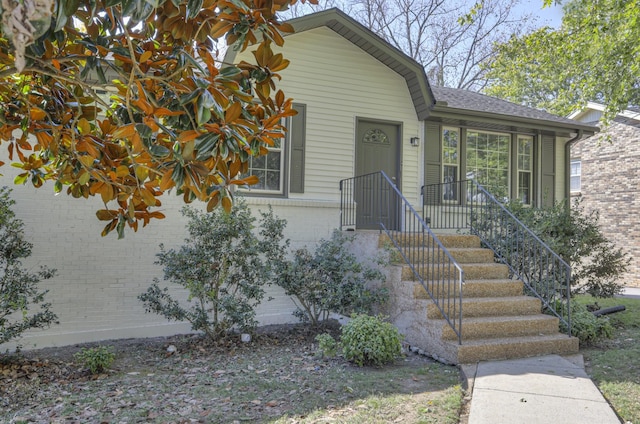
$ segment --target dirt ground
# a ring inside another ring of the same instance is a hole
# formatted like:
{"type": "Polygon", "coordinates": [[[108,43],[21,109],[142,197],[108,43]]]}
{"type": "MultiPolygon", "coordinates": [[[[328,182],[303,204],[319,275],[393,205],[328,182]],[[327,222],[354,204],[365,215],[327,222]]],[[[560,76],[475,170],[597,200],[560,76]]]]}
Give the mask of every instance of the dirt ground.
{"type": "MultiPolygon", "coordinates": [[[[0,423],[40,422],[44,423],[109,422],[292,422],[326,422],[305,419],[322,410],[334,415],[349,414],[353,402],[372,396],[411,396],[419,392],[424,399],[416,399],[417,403],[431,402],[440,396],[458,395],[459,370],[410,353],[393,365],[380,369],[358,368],[340,358],[328,359],[319,357],[315,335],[325,332],[337,336],[340,330],[336,322],[319,329],[303,325],[268,326],[260,328],[249,343],[243,343],[237,335],[214,343],[199,335],[183,335],[159,338],[112,340],[99,343],[110,348],[116,358],[111,368],[103,374],[93,375],[73,356],[83,348],[97,346],[97,343],[27,351],[17,354],[0,356],[0,423]]],[[[435,405],[405,418],[405,422],[423,421],[417,415],[428,414],[438,422],[459,412],[435,405]]],[[[405,407],[398,407],[398,413],[404,414],[405,407]]]]}

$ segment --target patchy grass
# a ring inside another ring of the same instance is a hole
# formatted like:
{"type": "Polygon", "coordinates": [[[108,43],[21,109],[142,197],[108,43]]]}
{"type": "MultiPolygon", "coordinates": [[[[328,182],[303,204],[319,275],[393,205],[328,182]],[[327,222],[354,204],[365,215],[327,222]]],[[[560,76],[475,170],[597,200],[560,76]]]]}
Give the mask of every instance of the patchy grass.
{"type": "Polygon", "coordinates": [[[21,357],[4,358],[0,366],[0,422],[176,422],[343,423],[458,423],[463,394],[458,369],[412,354],[388,366],[378,368],[356,367],[339,358],[325,361],[316,356],[317,344],[314,340],[316,333],[303,326],[280,326],[256,337],[251,343],[243,344],[234,339],[212,345],[196,336],[106,342],[116,354],[116,360],[108,373],[93,376],[74,360],[73,356],[82,346],[27,352],[21,357]],[[177,346],[176,354],[166,353],[169,345],[177,346]]]}
{"type": "Polygon", "coordinates": [[[624,421],[636,424],[640,423],[640,299],[617,298],[609,299],[594,299],[587,296],[581,296],[578,300],[582,303],[592,304],[596,301],[603,308],[619,305],[626,306],[626,311],[613,314],[607,316],[615,329],[613,338],[599,341],[588,346],[581,348],[581,352],[584,356],[587,371],[604,395],[624,421]]]}

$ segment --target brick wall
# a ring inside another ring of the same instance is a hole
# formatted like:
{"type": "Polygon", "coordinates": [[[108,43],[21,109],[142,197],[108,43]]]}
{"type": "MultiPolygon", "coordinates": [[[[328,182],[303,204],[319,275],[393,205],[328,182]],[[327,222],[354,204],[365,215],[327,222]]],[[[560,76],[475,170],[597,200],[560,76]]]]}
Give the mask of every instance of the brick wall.
{"type": "Polygon", "coordinates": [[[585,210],[598,210],[603,233],[618,246],[627,250],[633,258],[628,271],[620,280],[625,286],[640,287],[640,135],[640,128],[637,122],[633,123],[613,122],[610,126],[597,135],[576,143],[572,149],[572,158],[581,160],[581,194],[585,210]]]}
{"type": "MultiPolygon", "coordinates": [[[[55,196],[51,184],[37,190],[30,186],[14,186],[11,182],[18,170],[7,165],[2,168],[4,175],[1,182],[13,189],[14,208],[18,217],[24,221],[27,239],[34,244],[32,256],[24,262],[28,266],[48,265],[58,270],[57,276],[43,282],[41,288],[51,290],[47,296],[60,320],[60,324],[45,330],[30,331],[19,343],[26,349],[129,337],[148,337],[189,332],[189,324],[169,322],[158,315],[146,313],[137,296],[146,290],[154,277],[162,278],[162,268],[154,263],[160,242],[169,248],[179,246],[186,236],[185,220],[179,212],[182,205],[181,198],[170,194],[161,199],[166,219],[153,221],[148,227],[139,229],[137,233],[127,231],[125,239],[119,241],[114,233],[104,238],[99,235],[105,223],[96,220],[95,211],[102,207],[100,199],[79,200],[63,194],[55,196]]],[[[271,203],[277,216],[288,219],[287,235],[292,241],[292,247],[313,246],[318,238],[327,237],[339,224],[339,203],[334,201],[317,201],[286,199],[264,199],[252,198],[247,201],[255,210],[264,209],[271,203]]],[[[295,322],[292,302],[278,287],[269,288],[266,298],[258,311],[261,324],[295,322]]],[[[15,348],[15,343],[0,345],[2,351],[15,348]]],[[[173,289],[173,295],[185,297],[185,293],[173,289]]]]}

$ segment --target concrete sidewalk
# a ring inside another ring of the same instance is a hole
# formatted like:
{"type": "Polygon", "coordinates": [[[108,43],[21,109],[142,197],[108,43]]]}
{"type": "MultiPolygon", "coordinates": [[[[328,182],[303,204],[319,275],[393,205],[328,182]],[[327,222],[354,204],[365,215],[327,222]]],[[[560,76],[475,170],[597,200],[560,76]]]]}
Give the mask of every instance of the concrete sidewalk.
{"type": "Polygon", "coordinates": [[[473,365],[464,365],[462,369],[469,382],[469,389],[472,393],[468,424],[552,424],[620,424],[620,420],[594,384],[585,372],[581,355],[571,356],[571,361],[557,355],[544,356],[514,360],[481,362],[473,365]]]}

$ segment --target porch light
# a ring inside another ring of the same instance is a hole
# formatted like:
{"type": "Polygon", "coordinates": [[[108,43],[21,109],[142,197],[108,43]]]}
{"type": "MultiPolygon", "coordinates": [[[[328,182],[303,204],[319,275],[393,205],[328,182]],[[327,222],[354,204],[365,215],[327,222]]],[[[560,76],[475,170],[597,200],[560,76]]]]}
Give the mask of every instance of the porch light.
{"type": "Polygon", "coordinates": [[[419,146],[420,142],[420,138],[418,137],[411,137],[410,140],[410,144],[413,146],[419,146]]]}

